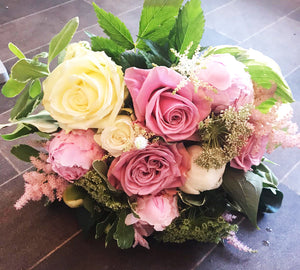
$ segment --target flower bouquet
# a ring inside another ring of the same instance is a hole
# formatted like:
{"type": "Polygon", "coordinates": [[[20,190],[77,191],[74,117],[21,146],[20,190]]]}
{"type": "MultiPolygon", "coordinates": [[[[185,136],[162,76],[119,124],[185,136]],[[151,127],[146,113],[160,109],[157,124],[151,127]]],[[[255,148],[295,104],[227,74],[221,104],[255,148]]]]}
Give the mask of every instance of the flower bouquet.
{"type": "Polygon", "coordinates": [[[267,166],[264,154],[278,147],[300,147],[300,136],[297,132],[297,126],[291,122],[292,110],[289,103],[293,102],[292,94],[277,65],[273,60],[254,50],[248,50],[235,46],[221,46],[204,48],[200,46],[205,21],[199,0],[191,0],[182,5],[182,0],[153,1],[145,0],[140,20],[138,37],[135,41],[126,27],[117,17],[93,4],[99,24],[109,38],[99,37],[89,33],[90,43],[85,41],[69,44],[78,26],[78,18],[72,18],[50,42],[48,52],[42,52],[31,59],[27,58],[16,45],[10,43],[9,48],[19,59],[12,68],[9,79],[2,89],[3,95],[9,98],[18,96],[15,105],[11,110],[9,122],[0,127],[16,125],[15,131],[1,136],[6,140],[13,140],[36,133],[30,145],[21,144],[13,147],[11,153],[24,161],[31,162],[35,169],[24,174],[25,193],[15,204],[16,209],[21,209],[30,200],[36,201],[44,198],[49,202],[60,201],[79,212],[79,222],[84,231],[94,230],[96,239],[105,235],[105,246],[114,238],[121,249],[139,246],[150,248],[146,238],[151,236],[159,241],[181,243],[188,240],[219,243],[224,240],[242,250],[249,252],[254,251],[238,241],[236,234],[238,227],[233,221],[236,213],[242,213],[257,227],[257,212],[277,212],[284,196],[277,186],[279,181],[267,166]],[[50,71],[50,65],[55,58],[59,61],[57,67],[50,71]]]}

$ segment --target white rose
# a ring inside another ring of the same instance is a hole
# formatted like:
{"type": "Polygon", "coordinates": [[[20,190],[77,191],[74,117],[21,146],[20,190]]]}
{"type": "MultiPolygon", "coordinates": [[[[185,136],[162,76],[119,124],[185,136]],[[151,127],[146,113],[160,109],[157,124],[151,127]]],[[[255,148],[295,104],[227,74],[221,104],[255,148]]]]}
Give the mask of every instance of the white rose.
{"type": "Polygon", "coordinates": [[[133,144],[134,140],[134,132],[131,119],[129,116],[119,115],[111,126],[106,127],[101,134],[96,134],[94,137],[95,141],[104,149],[109,152],[109,154],[115,157],[121,155],[123,151],[127,149],[133,144]]]}
{"type": "Polygon", "coordinates": [[[218,169],[206,169],[197,165],[194,161],[199,155],[203,149],[199,145],[195,145],[188,148],[186,148],[191,158],[191,169],[187,173],[187,179],[184,186],[179,188],[184,192],[190,194],[198,194],[203,191],[215,189],[219,187],[222,183],[222,176],[224,172],[225,168],[225,163],[222,168],[218,169]]]}

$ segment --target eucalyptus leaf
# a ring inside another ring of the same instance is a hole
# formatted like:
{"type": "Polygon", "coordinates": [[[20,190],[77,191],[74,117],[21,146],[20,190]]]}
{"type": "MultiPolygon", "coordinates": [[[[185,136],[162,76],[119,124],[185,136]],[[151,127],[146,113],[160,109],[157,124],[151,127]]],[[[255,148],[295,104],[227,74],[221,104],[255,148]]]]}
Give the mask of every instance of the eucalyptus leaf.
{"type": "Polygon", "coordinates": [[[64,50],[71,40],[77,29],[79,24],[79,19],[80,18],[76,17],[70,20],[57,35],[52,38],[49,45],[48,66],[52,60],[63,50],[64,50]]]}
{"type": "Polygon", "coordinates": [[[170,40],[169,47],[176,49],[179,53],[183,54],[188,47],[192,42],[192,45],[189,54],[189,58],[193,55],[201,40],[204,30],[205,21],[203,13],[201,6],[201,0],[191,0],[185,4],[185,5],[180,11],[174,26],[170,34],[169,40],[170,40]]]}
{"type": "Polygon", "coordinates": [[[38,130],[34,127],[29,125],[24,124],[20,123],[22,124],[18,124],[17,128],[12,132],[13,133],[1,135],[1,137],[5,140],[9,141],[14,140],[19,138],[24,137],[28,135],[36,132],[38,130]]]}
{"type": "Polygon", "coordinates": [[[132,247],[132,246],[134,239],[134,229],[132,225],[128,226],[125,224],[125,220],[127,215],[127,211],[123,209],[119,215],[119,217],[117,225],[116,230],[113,236],[115,240],[117,240],[118,247],[119,247],[122,249],[126,249],[132,247]]]}
{"type": "Polygon", "coordinates": [[[100,26],[104,31],[110,38],[113,41],[118,45],[125,49],[129,50],[134,48],[134,43],[131,35],[128,29],[122,21],[111,13],[107,12],[106,11],[102,9],[94,3],[93,2],[93,6],[95,11],[98,18],[98,22],[100,26]]]}
{"type": "Polygon", "coordinates": [[[16,45],[11,42],[8,45],[8,47],[12,53],[20,59],[26,58],[24,54],[22,52],[16,45]]]}
{"type": "Polygon", "coordinates": [[[25,87],[27,83],[25,82],[20,82],[12,78],[9,78],[9,79],[4,85],[2,88],[2,94],[6,97],[11,98],[17,96],[25,87]]]}
{"type": "Polygon", "coordinates": [[[23,83],[27,83],[28,81],[33,80],[37,78],[41,78],[47,76],[48,76],[49,72],[48,66],[46,64],[36,61],[29,59],[22,59],[13,65],[13,66],[11,70],[11,78],[18,81],[23,83]]]}
{"type": "Polygon", "coordinates": [[[28,145],[22,144],[12,147],[11,152],[14,155],[19,159],[26,162],[30,162],[30,157],[38,157],[39,155],[39,151],[35,149],[28,145]]]}
{"type": "Polygon", "coordinates": [[[33,57],[33,61],[38,61],[40,57],[41,58],[47,58],[48,57],[48,53],[46,52],[42,52],[38,54],[33,57]]]}
{"type": "Polygon", "coordinates": [[[222,185],[225,190],[236,203],[241,207],[243,211],[247,216],[253,225],[257,227],[257,219],[258,207],[263,185],[263,178],[256,174],[250,171],[246,172],[229,167],[227,167],[223,176],[223,181],[222,185]]]}
{"type": "Polygon", "coordinates": [[[140,19],[139,28],[137,43],[136,47],[143,50],[147,50],[147,46],[144,42],[143,39],[151,40],[160,44],[165,44],[168,40],[169,33],[174,26],[175,20],[183,1],[181,0],[145,0],[144,3],[143,8],[140,19]]]}
{"type": "Polygon", "coordinates": [[[125,50],[125,49],[114,42],[113,40],[101,37],[96,36],[92,36],[94,37],[91,37],[91,46],[93,51],[104,51],[106,54],[114,59],[120,56],[120,54],[124,52],[125,50]]]}
{"type": "Polygon", "coordinates": [[[34,99],[35,98],[40,94],[42,90],[41,88],[41,84],[39,79],[35,79],[31,84],[29,88],[29,93],[30,97],[34,99]]]}

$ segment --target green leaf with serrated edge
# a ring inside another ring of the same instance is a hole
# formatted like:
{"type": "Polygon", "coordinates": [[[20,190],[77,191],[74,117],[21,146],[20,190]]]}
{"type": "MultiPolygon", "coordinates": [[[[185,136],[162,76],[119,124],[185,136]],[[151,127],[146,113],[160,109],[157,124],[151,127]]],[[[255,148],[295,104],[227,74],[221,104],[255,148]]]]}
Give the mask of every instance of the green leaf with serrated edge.
{"type": "Polygon", "coordinates": [[[26,83],[31,80],[38,78],[41,78],[49,75],[49,70],[47,65],[43,63],[39,62],[29,59],[22,59],[15,63],[11,70],[11,78],[12,78],[20,82],[26,83]]]}
{"type": "Polygon", "coordinates": [[[39,151],[35,149],[28,145],[22,144],[12,147],[11,152],[14,155],[19,159],[26,162],[30,162],[30,157],[35,156],[33,157],[38,157],[39,155],[39,151]]]}
{"type": "Polygon", "coordinates": [[[25,57],[25,56],[22,52],[16,45],[11,42],[8,45],[8,47],[12,53],[20,59],[26,58],[25,57]]]}
{"type": "Polygon", "coordinates": [[[191,57],[199,44],[201,40],[204,30],[205,21],[203,13],[201,6],[201,0],[192,0],[187,2],[184,7],[180,11],[178,17],[172,30],[169,38],[170,42],[169,44],[170,48],[173,48],[180,53],[184,53],[188,46],[193,42],[193,44],[190,50],[189,57],[191,57]]]}
{"type": "Polygon", "coordinates": [[[148,68],[150,69],[154,67],[155,66],[165,66],[170,67],[171,63],[167,61],[163,58],[156,56],[150,53],[143,51],[138,52],[144,57],[148,68]]]}
{"type": "Polygon", "coordinates": [[[29,94],[31,98],[36,98],[41,92],[41,84],[39,79],[35,79],[31,84],[29,88],[29,94]]]}
{"type": "Polygon", "coordinates": [[[158,58],[162,59],[159,61],[166,64],[163,64],[168,67],[172,66],[170,65],[172,64],[170,59],[169,58],[169,48],[168,44],[166,44],[163,46],[162,46],[157,43],[150,40],[144,40],[145,44],[149,47],[151,53],[158,58]]]}
{"type": "Polygon", "coordinates": [[[91,46],[93,51],[103,51],[109,56],[113,58],[113,59],[119,57],[121,53],[122,53],[126,50],[124,48],[116,44],[113,40],[101,37],[96,36],[92,36],[94,37],[91,37],[91,46]]]}
{"type": "Polygon", "coordinates": [[[99,239],[103,234],[108,226],[111,226],[111,223],[115,220],[115,216],[113,212],[109,213],[103,221],[97,223],[96,228],[96,230],[95,239],[99,239]]]}
{"type": "Polygon", "coordinates": [[[134,48],[134,43],[131,35],[128,29],[122,21],[111,13],[107,12],[106,11],[102,9],[94,3],[93,2],[93,6],[97,16],[99,25],[110,38],[120,46],[124,48],[129,50],[134,48]]]}
{"type": "Polygon", "coordinates": [[[205,53],[205,57],[214,54],[221,54],[228,53],[232,55],[239,61],[245,64],[250,75],[252,79],[257,85],[267,89],[271,87],[272,83],[276,83],[277,87],[275,94],[275,96],[259,105],[257,108],[263,113],[267,113],[274,103],[274,99],[280,98],[281,102],[286,103],[290,103],[294,101],[292,95],[292,93],[288,85],[283,76],[279,67],[274,60],[254,50],[249,50],[236,46],[218,46],[213,48],[209,48],[205,53]]]}
{"type": "Polygon", "coordinates": [[[18,81],[13,79],[14,78],[9,78],[9,79],[4,85],[2,88],[2,94],[6,97],[11,98],[17,96],[25,87],[27,83],[21,82],[18,81]]]}
{"type": "Polygon", "coordinates": [[[279,190],[277,189],[273,190],[272,188],[263,188],[260,199],[259,206],[259,210],[260,212],[273,213],[277,212],[280,208],[282,203],[283,197],[283,193],[279,190]]]}
{"type": "Polygon", "coordinates": [[[223,181],[222,186],[232,199],[241,207],[243,211],[247,216],[253,225],[257,227],[257,219],[258,207],[263,184],[263,178],[256,174],[250,171],[246,172],[229,167],[227,167],[223,176],[223,181]]]}
{"type": "Polygon", "coordinates": [[[29,125],[23,124],[19,124],[15,130],[12,133],[8,134],[1,135],[1,137],[5,140],[9,141],[14,140],[19,138],[24,137],[28,135],[36,132],[37,130],[36,128],[29,125]]]}
{"type": "Polygon", "coordinates": [[[144,57],[140,54],[130,51],[126,51],[120,55],[118,62],[122,67],[123,73],[128,68],[133,67],[146,69],[147,67],[146,61],[144,57]]]}
{"type": "Polygon", "coordinates": [[[48,66],[52,60],[68,45],[76,31],[78,27],[79,23],[79,19],[80,18],[76,17],[70,20],[57,35],[52,38],[50,42],[49,47],[48,66]]]}
{"type": "Polygon", "coordinates": [[[144,39],[153,40],[151,41],[157,42],[162,45],[168,40],[169,33],[174,26],[175,20],[183,1],[181,0],[145,0],[144,3],[143,8],[140,19],[139,28],[138,38],[136,47],[143,50],[148,49],[143,40],[144,39]]]}
{"type": "Polygon", "coordinates": [[[105,247],[107,247],[107,246],[112,239],[113,241],[113,236],[116,230],[117,226],[117,219],[116,219],[109,228],[105,228],[108,229],[105,240],[105,247]]]}
{"type": "Polygon", "coordinates": [[[125,224],[125,220],[127,215],[127,211],[123,209],[119,215],[119,217],[117,227],[115,232],[113,236],[115,240],[117,240],[118,247],[122,249],[126,249],[132,247],[132,246],[134,239],[134,229],[132,225],[128,226],[125,224]]]}

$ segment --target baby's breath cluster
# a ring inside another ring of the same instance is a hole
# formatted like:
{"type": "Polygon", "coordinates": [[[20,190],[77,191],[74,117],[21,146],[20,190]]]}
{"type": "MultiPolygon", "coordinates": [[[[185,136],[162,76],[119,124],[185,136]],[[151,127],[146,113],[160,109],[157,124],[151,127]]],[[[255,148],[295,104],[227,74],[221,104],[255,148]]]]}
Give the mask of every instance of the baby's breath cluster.
{"type": "Polygon", "coordinates": [[[200,123],[198,132],[200,136],[203,150],[199,156],[195,161],[198,165],[207,169],[212,168],[217,169],[222,167],[226,163],[238,155],[241,149],[245,144],[252,131],[252,128],[248,121],[251,111],[252,105],[247,105],[238,110],[232,107],[230,107],[222,112],[218,115],[213,114],[200,123]]]}

